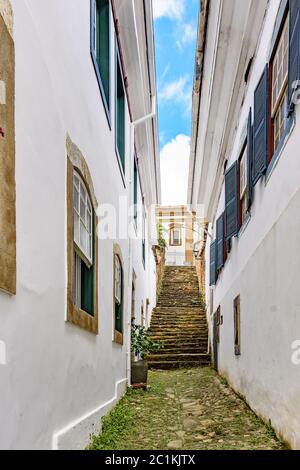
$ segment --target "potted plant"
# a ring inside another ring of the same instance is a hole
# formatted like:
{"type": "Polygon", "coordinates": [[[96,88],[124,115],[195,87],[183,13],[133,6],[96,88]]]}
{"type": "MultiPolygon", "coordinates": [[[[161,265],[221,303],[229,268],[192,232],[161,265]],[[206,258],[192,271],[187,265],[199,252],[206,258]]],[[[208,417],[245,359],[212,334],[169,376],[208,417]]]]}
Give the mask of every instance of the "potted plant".
{"type": "Polygon", "coordinates": [[[161,344],[153,341],[152,342],[150,333],[146,329],[146,328],[140,325],[136,325],[133,320],[131,331],[131,350],[132,354],[131,371],[131,381],[132,385],[139,386],[145,388],[147,383],[148,375],[148,366],[147,357],[150,353],[161,349],[161,344]]]}

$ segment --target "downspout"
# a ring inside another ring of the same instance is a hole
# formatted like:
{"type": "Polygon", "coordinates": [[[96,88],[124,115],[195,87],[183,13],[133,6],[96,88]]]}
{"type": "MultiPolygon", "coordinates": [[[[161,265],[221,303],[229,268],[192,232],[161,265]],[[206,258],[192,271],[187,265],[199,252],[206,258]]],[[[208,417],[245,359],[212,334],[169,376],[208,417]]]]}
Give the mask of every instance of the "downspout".
{"type": "MultiPolygon", "coordinates": [[[[128,385],[131,386],[131,314],[133,273],[132,244],[132,240],[129,235],[128,258],[128,295],[127,297],[128,301],[127,322],[127,330],[128,332],[126,349],[127,361],[127,377],[128,385]]],[[[144,196],[142,188],[141,173],[140,171],[139,160],[136,155],[135,146],[135,127],[155,118],[156,114],[156,97],[152,95],[150,90],[152,108],[150,113],[134,121],[133,120],[131,110],[130,111],[130,117],[131,121],[130,130],[130,155],[134,157],[129,159],[131,163],[130,168],[130,175],[133,174],[132,162],[136,161],[138,172],[143,202],[144,202],[144,196]]],[[[133,183],[132,178],[130,178],[129,190],[130,206],[132,208],[133,198],[133,183]]],[[[134,15],[134,19],[136,39],[138,45],[138,37],[136,20],[134,0],[132,0],[132,4],[134,15]]],[[[127,80],[127,98],[129,104],[128,82],[127,80]]],[[[115,16],[114,2],[112,0],[113,9],[115,16]]],[[[119,32],[118,34],[118,40],[120,45],[119,32]]],[[[117,20],[115,20],[116,27],[118,25],[117,20]]],[[[121,55],[121,47],[119,44],[120,53],[121,55]]],[[[150,69],[149,67],[148,72],[150,77],[150,69]]],[[[122,60],[124,66],[123,55],[121,60],[122,60]]]]}

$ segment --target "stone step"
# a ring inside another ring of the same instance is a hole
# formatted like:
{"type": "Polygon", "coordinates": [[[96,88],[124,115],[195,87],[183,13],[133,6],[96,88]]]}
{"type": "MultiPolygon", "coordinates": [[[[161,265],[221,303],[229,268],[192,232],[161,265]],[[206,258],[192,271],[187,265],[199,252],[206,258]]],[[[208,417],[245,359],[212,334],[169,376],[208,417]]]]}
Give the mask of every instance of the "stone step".
{"type": "Polygon", "coordinates": [[[169,328],[163,327],[165,328],[154,327],[153,329],[151,325],[151,328],[149,329],[149,333],[161,333],[166,336],[171,335],[191,336],[196,335],[201,335],[201,333],[207,334],[207,330],[204,326],[203,328],[192,326],[187,330],[173,326],[169,328]]]}
{"type": "Polygon", "coordinates": [[[207,352],[208,346],[208,332],[206,310],[199,289],[198,277],[194,267],[166,267],[163,282],[162,288],[157,307],[153,311],[150,330],[152,340],[162,343],[162,349],[150,355],[148,359],[150,368],[157,369],[174,369],[184,367],[198,367],[202,365],[208,365],[210,362],[210,357],[207,352]]]}
{"type": "Polygon", "coordinates": [[[166,308],[168,307],[172,308],[185,307],[189,307],[191,306],[201,308],[201,303],[198,301],[192,301],[188,300],[180,299],[180,301],[172,300],[165,300],[161,301],[161,299],[158,303],[158,307],[160,308],[162,307],[166,308]]]}
{"type": "Polygon", "coordinates": [[[155,361],[173,361],[173,360],[182,362],[187,360],[194,361],[200,360],[207,354],[197,353],[192,353],[194,354],[186,353],[181,353],[177,354],[171,353],[172,354],[167,354],[163,351],[158,353],[149,355],[147,359],[151,362],[155,361]]]}
{"type": "Polygon", "coordinates": [[[169,370],[187,368],[196,368],[202,366],[208,366],[210,363],[210,358],[207,354],[205,359],[200,360],[202,361],[188,361],[184,362],[176,361],[152,362],[148,362],[149,369],[152,370],[169,370]]]}

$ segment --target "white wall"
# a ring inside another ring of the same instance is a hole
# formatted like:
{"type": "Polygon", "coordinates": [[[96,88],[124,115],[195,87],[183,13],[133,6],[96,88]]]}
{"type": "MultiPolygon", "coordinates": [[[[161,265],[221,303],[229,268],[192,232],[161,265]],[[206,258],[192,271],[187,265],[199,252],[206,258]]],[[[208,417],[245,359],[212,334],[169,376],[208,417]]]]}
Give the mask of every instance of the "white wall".
{"type": "MultiPolygon", "coordinates": [[[[269,177],[263,177],[255,187],[254,200],[249,223],[233,241],[232,250],[216,286],[213,290],[213,306],[208,304],[208,312],[214,312],[220,306],[224,321],[221,331],[219,358],[219,370],[229,381],[237,391],[244,395],[251,406],[265,419],[270,421],[280,435],[295,449],[300,449],[300,392],[299,367],[292,365],[292,343],[300,337],[300,292],[298,283],[300,258],[299,242],[300,224],[299,214],[300,200],[300,162],[298,156],[300,128],[300,111],[298,106],[296,124],[277,163],[269,177]],[[237,358],[234,354],[234,344],[233,301],[238,294],[241,299],[241,356],[237,358]]],[[[254,91],[267,62],[273,29],[279,4],[279,0],[271,0],[244,101],[238,120],[236,135],[228,167],[238,158],[242,130],[250,108],[253,104],[254,91]]],[[[224,208],[224,188],[223,188],[215,218],[210,230],[215,234],[215,221],[224,208]]],[[[209,261],[209,245],[205,253],[209,261]]],[[[208,299],[211,291],[207,285],[208,299]]],[[[207,265],[207,276],[210,269],[207,265]]]]}
{"type": "MultiPolygon", "coordinates": [[[[97,199],[100,204],[111,203],[118,207],[119,196],[126,196],[129,190],[133,155],[130,150],[130,137],[129,118],[127,109],[126,189],[122,180],[115,152],[114,113],[112,105],[112,132],[108,126],[90,53],[90,0],[52,0],[46,4],[39,0],[13,1],[15,24],[14,33],[16,56],[16,172],[17,194],[17,295],[11,298],[0,292],[0,340],[6,343],[7,364],[0,367],[0,449],[48,449],[56,446],[66,448],[83,448],[88,442],[89,434],[99,430],[100,418],[113,404],[124,390],[127,382],[126,330],[123,348],[112,342],[113,320],[113,243],[119,242],[124,260],[125,287],[129,285],[128,271],[129,241],[125,240],[99,241],[99,335],[95,336],[65,322],[67,269],[66,246],[66,139],[67,132],[85,157],[91,173],[97,199]]],[[[125,313],[130,321],[130,306],[127,287],[125,293],[125,313]]],[[[114,28],[111,20],[111,44],[114,44],[114,28]]],[[[111,102],[114,103],[114,80],[112,80],[111,102]]],[[[114,58],[111,73],[114,78],[114,58]]]]}

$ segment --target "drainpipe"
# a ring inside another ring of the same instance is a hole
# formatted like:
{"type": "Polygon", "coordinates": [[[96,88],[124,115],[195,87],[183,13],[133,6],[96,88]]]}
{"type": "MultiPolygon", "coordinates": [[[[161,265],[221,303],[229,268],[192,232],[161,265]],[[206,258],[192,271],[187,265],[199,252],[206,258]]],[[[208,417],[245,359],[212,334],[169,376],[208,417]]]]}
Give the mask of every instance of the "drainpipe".
{"type": "MultiPolygon", "coordinates": [[[[131,316],[132,294],[133,270],[133,261],[132,256],[133,252],[132,247],[132,240],[129,236],[128,251],[128,293],[127,297],[128,301],[127,324],[127,329],[128,333],[126,349],[127,361],[127,378],[129,387],[131,384],[131,316]]],[[[135,121],[133,121],[131,117],[130,134],[130,155],[134,157],[130,159],[130,175],[133,175],[133,164],[135,157],[135,127],[155,118],[157,113],[156,97],[151,95],[151,91],[150,89],[151,103],[151,112],[135,121]]],[[[137,43],[138,47],[139,62],[141,65],[140,56],[139,45],[134,0],[132,0],[132,5],[134,16],[134,23],[137,43]]],[[[133,204],[133,182],[131,176],[129,184],[129,192],[130,208],[133,204]]],[[[136,159],[143,201],[144,203],[144,197],[142,189],[140,167],[138,158],[136,159]]],[[[114,16],[116,17],[114,7],[114,16]]],[[[147,140],[149,139],[147,131],[147,140]]],[[[132,117],[131,111],[130,113],[132,117]]]]}

